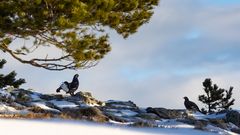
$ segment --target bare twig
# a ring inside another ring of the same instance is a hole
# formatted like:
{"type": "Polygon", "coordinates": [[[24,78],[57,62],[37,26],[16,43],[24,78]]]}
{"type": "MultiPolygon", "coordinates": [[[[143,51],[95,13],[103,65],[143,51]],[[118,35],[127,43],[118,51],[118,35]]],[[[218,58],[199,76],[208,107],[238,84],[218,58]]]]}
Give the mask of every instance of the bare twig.
{"type": "Polygon", "coordinates": [[[66,59],[67,60],[72,56],[70,55],[66,55],[59,58],[47,59],[48,58],[42,59],[34,58],[30,60],[25,60],[19,57],[17,53],[8,48],[6,44],[3,41],[1,46],[5,52],[7,52],[14,58],[22,63],[27,64],[29,64],[36,67],[40,67],[48,70],[61,71],[67,69],[72,69],[74,70],[78,68],[84,69],[89,68],[95,66],[98,62],[94,61],[96,62],[86,61],[80,62],[80,67],[76,65],[76,63],[72,61],[66,64],[62,64],[50,63],[53,62],[64,60],[66,59]],[[44,62],[46,63],[41,63],[44,62]]]}

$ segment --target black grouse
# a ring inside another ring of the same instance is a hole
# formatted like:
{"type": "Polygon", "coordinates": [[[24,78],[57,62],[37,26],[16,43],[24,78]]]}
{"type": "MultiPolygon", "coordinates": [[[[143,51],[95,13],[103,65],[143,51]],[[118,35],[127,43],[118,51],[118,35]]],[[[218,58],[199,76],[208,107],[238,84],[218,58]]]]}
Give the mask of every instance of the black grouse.
{"type": "Polygon", "coordinates": [[[184,104],[187,110],[197,111],[201,112],[198,106],[193,102],[188,99],[188,97],[184,97],[185,101],[184,100],[184,104]]]}
{"type": "Polygon", "coordinates": [[[56,92],[60,92],[60,90],[64,90],[65,92],[71,94],[69,95],[73,96],[75,91],[77,90],[79,86],[79,82],[78,79],[79,75],[77,74],[75,74],[73,78],[71,83],[67,82],[68,81],[63,82],[60,86],[56,91],[56,92]]]}

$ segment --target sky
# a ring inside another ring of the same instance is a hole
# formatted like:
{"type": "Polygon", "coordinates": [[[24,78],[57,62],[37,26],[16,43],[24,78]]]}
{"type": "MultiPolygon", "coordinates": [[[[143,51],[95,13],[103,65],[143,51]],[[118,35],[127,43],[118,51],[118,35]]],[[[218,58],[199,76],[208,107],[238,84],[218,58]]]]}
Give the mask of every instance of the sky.
{"type": "Polygon", "coordinates": [[[80,86],[78,90],[91,92],[94,97],[103,101],[112,99],[117,100],[131,100],[141,107],[147,107],[184,108],[183,101],[183,97],[187,96],[201,107],[204,107],[198,100],[198,95],[203,94],[202,83],[206,78],[211,78],[213,82],[222,88],[229,89],[230,85],[234,87],[233,93],[236,100],[233,108],[240,109],[240,84],[239,80],[240,74],[240,52],[239,54],[240,46],[240,26],[240,0],[161,0],[160,5],[155,8],[153,16],[149,22],[141,27],[138,32],[126,39],[124,39],[113,31],[109,31],[110,35],[110,41],[112,45],[112,51],[96,66],[89,69],[73,71],[69,70],[59,72],[49,71],[22,64],[5,54],[1,52],[0,56],[8,60],[3,72],[9,72],[15,69],[19,77],[25,78],[27,82],[22,87],[27,89],[30,88],[43,93],[55,93],[56,88],[64,81],[71,81],[74,74],[79,73],[80,86]]]}

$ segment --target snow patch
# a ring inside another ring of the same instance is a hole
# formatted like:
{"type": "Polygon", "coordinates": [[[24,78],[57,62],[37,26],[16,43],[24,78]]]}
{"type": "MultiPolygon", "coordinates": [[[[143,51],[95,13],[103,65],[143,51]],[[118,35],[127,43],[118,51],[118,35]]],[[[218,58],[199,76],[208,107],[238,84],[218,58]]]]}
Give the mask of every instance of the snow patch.
{"type": "Polygon", "coordinates": [[[200,120],[215,119],[220,119],[225,118],[226,114],[226,113],[217,114],[213,113],[215,114],[206,115],[199,112],[197,112],[190,115],[193,116],[195,119],[200,120]]]}
{"type": "Polygon", "coordinates": [[[123,105],[115,104],[113,104],[111,105],[117,108],[133,108],[131,106],[123,105]]]}
{"type": "Polygon", "coordinates": [[[38,96],[41,94],[35,93],[31,94],[30,95],[30,96],[33,102],[34,101],[41,101],[42,99],[38,96]]]}
{"type": "Polygon", "coordinates": [[[15,114],[19,112],[14,108],[1,103],[0,106],[0,113],[3,114],[15,114]]]}
{"type": "Polygon", "coordinates": [[[107,103],[115,103],[122,102],[124,101],[116,100],[108,100],[104,102],[107,103]]]}
{"type": "Polygon", "coordinates": [[[15,100],[15,99],[10,93],[3,89],[0,89],[0,98],[7,99],[15,100]]]}
{"type": "Polygon", "coordinates": [[[62,101],[52,100],[50,102],[52,103],[56,106],[60,108],[72,108],[80,106],[78,105],[77,105],[74,103],[66,101],[62,101]]]}
{"type": "Polygon", "coordinates": [[[127,126],[131,124],[134,124],[134,122],[120,122],[112,120],[109,120],[109,123],[115,125],[127,126]]]}
{"type": "Polygon", "coordinates": [[[109,111],[114,115],[117,116],[122,117],[126,116],[124,117],[128,116],[129,117],[137,115],[139,113],[129,110],[123,109],[119,110],[115,109],[106,109],[109,111]]]}
{"type": "Polygon", "coordinates": [[[156,121],[158,125],[158,127],[165,128],[184,128],[193,129],[194,127],[195,126],[191,125],[180,122],[177,121],[172,119],[173,120],[162,119],[164,120],[156,121]]]}
{"type": "Polygon", "coordinates": [[[0,114],[25,114],[30,113],[26,110],[17,110],[14,108],[10,106],[6,105],[2,103],[0,103],[0,114]]]}
{"type": "Polygon", "coordinates": [[[206,130],[208,131],[222,135],[237,135],[237,134],[226,130],[222,129],[221,128],[210,125],[207,125],[206,130]]]}
{"type": "Polygon", "coordinates": [[[32,106],[36,106],[42,108],[44,110],[52,111],[57,112],[61,112],[59,110],[52,108],[48,107],[44,102],[34,102],[30,104],[34,105],[32,106]]]}

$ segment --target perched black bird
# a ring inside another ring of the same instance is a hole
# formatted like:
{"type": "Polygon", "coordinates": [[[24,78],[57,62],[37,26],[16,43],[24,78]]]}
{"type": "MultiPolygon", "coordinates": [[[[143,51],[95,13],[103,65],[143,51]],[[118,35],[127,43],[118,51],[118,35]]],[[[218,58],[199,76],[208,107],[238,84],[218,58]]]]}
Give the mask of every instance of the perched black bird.
{"type": "Polygon", "coordinates": [[[68,81],[63,82],[60,86],[56,91],[56,92],[60,92],[60,90],[64,90],[65,92],[71,94],[69,95],[73,96],[75,91],[77,90],[79,86],[79,82],[78,79],[79,75],[77,74],[75,74],[71,83],[67,82],[68,81]]]}
{"type": "Polygon", "coordinates": [[[187,110],[190,110],[197,111],[201,112],[198,106],[193,102],[188,99],[188,97],[184,97],[185,101],[184,100],[184,104],[187,110]]]}

